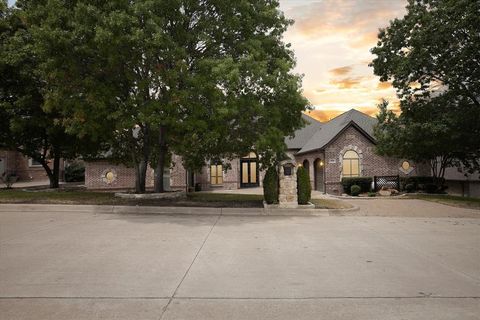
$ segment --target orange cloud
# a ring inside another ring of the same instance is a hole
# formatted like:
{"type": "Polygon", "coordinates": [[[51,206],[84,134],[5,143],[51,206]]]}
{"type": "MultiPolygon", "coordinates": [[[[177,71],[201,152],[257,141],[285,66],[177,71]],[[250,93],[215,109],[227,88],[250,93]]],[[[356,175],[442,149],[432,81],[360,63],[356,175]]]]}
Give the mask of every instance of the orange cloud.
{"type": "Polygon", "coordinates": [[[334,85],[339,88],[342,89],[348,89],[356,87],[360,84],[365,77],[346,77],[348,78],[338,79],[334,79],[330,80],[330,84],[334,85]]]}
{"type": "Polygon", "coordinates": [[[376,31],[371,33],[367,33],[359,36],[356,39],[349,43],[350,46],[354,48],[359,48],[368,47],[368,48],[372,47],[376,44],[378,39],[376,31]]]}
{"type": "Polygon", "coordinates": [[[388,82],[379,82],[377,86],[377,90],[378,89],[382,90],[392,88],[392,84],[391,83],[387,81],[388,82]]]}
{"type": "Polygon", "coordinates": [[[340,67],[329,70],[329,72],[336,76],[346,75],[347,74],[351,72],[353,68],[352,66],[343,66],[345,67],[340,67]]]}

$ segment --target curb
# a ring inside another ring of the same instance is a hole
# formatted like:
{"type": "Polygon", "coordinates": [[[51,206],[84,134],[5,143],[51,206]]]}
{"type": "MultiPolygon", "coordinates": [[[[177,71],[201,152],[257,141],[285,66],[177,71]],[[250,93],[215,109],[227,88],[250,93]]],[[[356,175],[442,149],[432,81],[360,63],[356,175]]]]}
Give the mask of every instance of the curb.
{"type": "Polygon", "coordinates": [[[101,205],[62,205],[40,204],[0,204],[0,213],[13,212],[68,212],[72,213],[117,214],[149,214],[172,215],[210,215],[233,216],[321,216],[340,215],[343,213],[358,211],[360,207],[356,206],[346,209],[280,209],[248,208],[225,208],[203,207],[165,207],[143,206],[123,206],[101,205]]]}

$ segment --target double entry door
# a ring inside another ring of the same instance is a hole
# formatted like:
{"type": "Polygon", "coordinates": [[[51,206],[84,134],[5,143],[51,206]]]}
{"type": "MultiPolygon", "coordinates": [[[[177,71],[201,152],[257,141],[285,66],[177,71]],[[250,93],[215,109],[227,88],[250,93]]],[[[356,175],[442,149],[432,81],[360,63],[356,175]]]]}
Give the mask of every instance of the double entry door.
{"type": "Polygon", "coordinates": [[[250,159],[242,158],[240,161],[240,170],[241,186],[242,188],[255,187],[259,187],[258,167],[258,163],[257,159],[250,159]]]}

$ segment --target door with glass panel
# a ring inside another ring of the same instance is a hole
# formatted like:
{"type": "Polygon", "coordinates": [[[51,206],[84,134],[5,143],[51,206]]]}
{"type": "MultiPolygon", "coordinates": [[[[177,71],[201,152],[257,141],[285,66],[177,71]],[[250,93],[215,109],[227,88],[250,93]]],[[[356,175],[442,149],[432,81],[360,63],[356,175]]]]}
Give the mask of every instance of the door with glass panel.
{"type": "Polygon", "coordinates": [[[259,187],[259,177],[258,160],[256,155],[253,151],[246,156],[240,159],[240,172],[241,186],[242,188],[251,187],[259,187]]]}

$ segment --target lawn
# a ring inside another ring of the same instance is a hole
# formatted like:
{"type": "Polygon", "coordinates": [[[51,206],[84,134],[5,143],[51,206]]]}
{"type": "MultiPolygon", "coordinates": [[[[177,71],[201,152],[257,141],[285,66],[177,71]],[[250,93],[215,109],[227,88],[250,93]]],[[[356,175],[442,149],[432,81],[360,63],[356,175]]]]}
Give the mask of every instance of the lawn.
{"type": "Polygon", "coordinates": [[[480,198],[463,197],[459,196],[449,195],[417,195],[411,197],[413,198],[435,202],[458,207],[476,209],[480,209],[480,198]]]}
{"type": "MultiPolygon", "coordinates": [[[[103,205],[128,205],[151,206],[173,206],[196,207],[225,207],[248,208],[259,208],[263,207],[263,195],[251,194],[238,194],[208,193],[204,192],[190,193],[183,199],[126,199],[116,198],[113,192],[99,192],[74,189],[44,190],[34,190],[4,189],[0,191],[0,203],[63,204],[80,204],[103,205]]],[[[344,202],[336,200],[312,199],[312,203],[314,203],[318,209],[338,209],[351,207],[350,205],[344,202]]]]}

